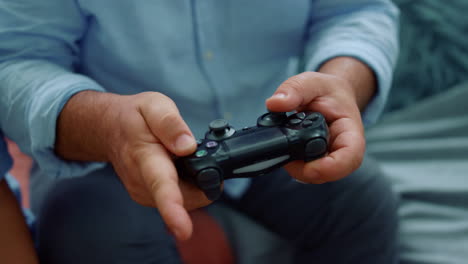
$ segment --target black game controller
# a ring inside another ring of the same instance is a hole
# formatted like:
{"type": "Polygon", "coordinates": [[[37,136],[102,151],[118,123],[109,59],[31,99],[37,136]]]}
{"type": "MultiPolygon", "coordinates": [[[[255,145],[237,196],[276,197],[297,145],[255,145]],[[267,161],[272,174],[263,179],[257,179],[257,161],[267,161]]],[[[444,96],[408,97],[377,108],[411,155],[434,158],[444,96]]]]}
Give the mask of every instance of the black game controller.
{"type": "Polygon", "coordinates": [[[293,160],[300,160],[309,161],[320,158],[327,153],[328,141],[328,128],[324,117],[319,113],[308,113],[302,112],[289,115],[283,112],[271,112],[258,117],[257,126],[244,128],[240,130],[236,130],[228,124],[227,120],[219,119],[212,121],[209,125],[209,130],[206,134],[204,139],[198,141],[198,148],[194,154],[176,160],[176,165],[180,177],[193,183],[203,190],[208,199],[215,200],[221,195],[221,185],[224,179],[252,177],[267,173],[293,160]]]}

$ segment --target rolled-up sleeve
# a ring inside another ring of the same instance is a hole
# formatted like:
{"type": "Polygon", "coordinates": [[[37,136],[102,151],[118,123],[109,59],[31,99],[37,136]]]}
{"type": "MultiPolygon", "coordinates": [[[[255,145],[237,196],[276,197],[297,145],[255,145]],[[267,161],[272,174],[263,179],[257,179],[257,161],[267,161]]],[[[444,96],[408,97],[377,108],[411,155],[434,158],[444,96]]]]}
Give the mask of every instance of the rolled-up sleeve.
{"type": "Polygon", "coordinates": [[[368,65],[374,72],[378,83],[377,92],[363,114],[364,124],[374,123],[383,111],[389,92],[394,68],[398,52],[398,9],[388,0],[316,0],[312,5],[309,36],[310,40],[306,48],[306,70],[318,70],[321,64],[334,57],[343,56],[348,56],[356,58],[368,65]]]}
{"type": "Polygon", "coordinates": [[[41,170],[51,177],[65,177],[82,175],[103,165],[99,163],[66,162],[55,155],[54,150],[57,117],[68,99],[76,93],[85,90],[92,90],[103,91],[102,87],[92,80],[82,75],[74,73],[75,68],[78,64],[79,42],[86,28],[86,19],[76,5],[76,1],[68,0],[28,1],[24,0],[0,0],[0,124],[7,136],[16,142],[25,153],[31,155],[41,170]]]}

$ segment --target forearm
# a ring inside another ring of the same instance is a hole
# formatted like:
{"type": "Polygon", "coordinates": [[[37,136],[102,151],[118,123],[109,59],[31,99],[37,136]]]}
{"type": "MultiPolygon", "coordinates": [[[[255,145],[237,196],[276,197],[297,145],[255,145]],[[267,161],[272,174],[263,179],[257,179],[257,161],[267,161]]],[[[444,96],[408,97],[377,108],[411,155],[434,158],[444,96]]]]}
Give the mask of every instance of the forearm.
{"type": "Polygon", "coordinates": [[[103,90],[99,85],[87,77],[69,72],[64,68],[49,62],[41,60],[15,60],[0,64],[0,103],[0,122],[6,135],[19,145],[24,152],[31,156],[39,163],[43,161],[47,162],[52,159],[44,153],[49,153],[53,155],[52,150],[55,142],[56,120],[63,106],[71,96],[83,90],[103,90]]]}
{"type": "Polygon", "coordinates": [[[38,263],[31,236],[24,220],[23,215],[15,197],[9,188],[5,180],[0,180],[0,258],[2,263],[16,263],[20,264],[33,263],[38,263]]]}
{"type": "Polygon", "coordinates": [[[306,46],[306,62],[304,71],[323,71],[326,64],[333,62],[334,69],[336,65],[335,58],[345,57],[354,58],[373,71],[376,86],[371,93],[361,93],[369,90],[365,86],[356,85],[356,81],[365,83],[362,74],[354,74],[355,67],[350,67],[354,70],[349,70],[347,66],[339,66],[341,74],[345,72],[352,73],[345,77],[357,91],[356,97],[362,114],[362,118],[365,124],[370,124],[376,121],[383,110],[390,88],[393,68],[395,64],[398,52],[398,42],[397,38],[398,26],[398,11],[390,0],[365,0],[353,1],[334,0],[330,1],[317,1],[316,7],[311,14],[313,22],[309,33],[310,39],[306,46]]]}
{"type": "Polygon", "coordinates": [[[375,75],[371,69],[367,65],[360,61],[351,57],[336,57],[326,62],[320,67],[319,72],[333,75],[345,80],[349,83],[352,89],[352,92],[355,96],[356,102],[362,113],[375,94],[377,88],[377,84],[375,75]]]}
{"type": "Polygon", "coordinates": [[[108,161],[108,150],[114,136],[118,131],[111,128],[114,121],[115,113],[109,113],[113,110],[109,107],[117,101],[120,96],[115,94],[92,91],[83,91],[76,94],[66,103],[59,116],[57,122],[57,126],[55,150],[58,155],[63,158],[68,160],[83,161],[108,161]]]}

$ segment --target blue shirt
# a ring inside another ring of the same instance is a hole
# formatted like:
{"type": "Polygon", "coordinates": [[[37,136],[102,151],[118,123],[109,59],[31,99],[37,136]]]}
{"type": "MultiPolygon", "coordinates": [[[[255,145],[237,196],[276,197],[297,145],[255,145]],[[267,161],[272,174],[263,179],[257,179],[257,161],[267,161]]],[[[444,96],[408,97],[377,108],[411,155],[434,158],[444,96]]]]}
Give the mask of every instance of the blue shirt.
{"type": "Polygon", "coordinates": [[[226,118],[234,127],[253,126],[258,116],[266,111],[264,101],[274,92],[278,85],[290,76],[305,70],[316,70],[323,62],[337,56],[350,56],[360,59],[373,69],[379,82],[378,92],[363,117],[367,121],[373,122],[382,111],[390,86],[392,70],[397,54],[397,10],[389,0],[287,0],[250,0],[230,1],[208,0],[170,0],[148,1],[108,0],[0,0],[0,123],[12,137],[36,162],[32,194],[57,178],[80,176],[103,165],[95,163],[64,162],[54,154],[56,119],[63,106],[72,95],[83,90],[107,91],[122,94],[131,94],[147,91],[158,91],[173,99],[196,137],[202,137],[210,121],[216,118],[226,118]],[[42,175],[42,179],[35,181],[36,175],[42,175]]]}
{"type": "Polygon", "coordinates": [[[5,140],[4,142],[3,134],[0,130],[0,182],[4,178],[6,173],[11,169],[12,164],[12,160],[8,152],[7,146],[5,140]]]}

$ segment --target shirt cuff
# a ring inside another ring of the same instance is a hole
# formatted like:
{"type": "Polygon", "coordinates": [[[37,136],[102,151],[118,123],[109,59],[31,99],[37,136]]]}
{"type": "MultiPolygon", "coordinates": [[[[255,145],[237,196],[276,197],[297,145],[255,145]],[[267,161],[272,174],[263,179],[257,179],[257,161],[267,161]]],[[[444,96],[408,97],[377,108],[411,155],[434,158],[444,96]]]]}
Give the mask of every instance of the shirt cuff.
{"type": "Polygon", "coordinates": [[[105,166],[105,163],[101,162],[82,162],[68,161],[64,160],[55,154],[54,148],[56,139],[56,132],[57,118],[68,100],[77,93],[87,90],[91,90],[104,92],[104,89],[92,82],[85,82],[76,84],[61,92],[55,91],[59,93],[45,113],[43,113],[44,119],[41,125],[37,122],[34,126],[37,130],[35,131],[49,132],[46,134],[42,134],[37,137],[37,139],[32,141],[32,156],[46,176],[47,174],[55,178],[66,178],[86,175],[92,171],[99,169],[105,166]]]}

